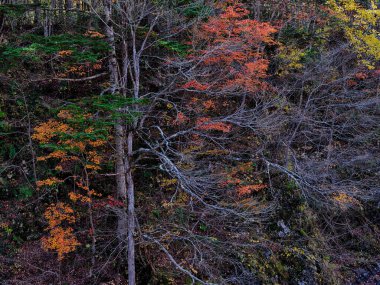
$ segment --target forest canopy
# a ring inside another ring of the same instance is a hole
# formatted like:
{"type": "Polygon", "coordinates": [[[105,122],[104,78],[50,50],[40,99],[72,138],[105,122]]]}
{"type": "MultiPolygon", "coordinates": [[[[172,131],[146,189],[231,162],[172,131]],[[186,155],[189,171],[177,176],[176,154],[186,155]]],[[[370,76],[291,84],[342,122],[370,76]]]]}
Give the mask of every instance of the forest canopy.
{"type": "Polygon", "coordinates": [[[373,0],[195,0],[0,0],[0,285],[37,284],[288,284],[377,284],[380,280],[380,2],[373,0]]]}

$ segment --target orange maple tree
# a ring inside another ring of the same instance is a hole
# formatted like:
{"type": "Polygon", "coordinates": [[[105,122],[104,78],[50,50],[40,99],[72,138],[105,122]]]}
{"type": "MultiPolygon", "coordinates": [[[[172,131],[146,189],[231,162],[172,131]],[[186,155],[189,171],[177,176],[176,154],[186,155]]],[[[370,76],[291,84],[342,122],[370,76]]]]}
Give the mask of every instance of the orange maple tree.
{"type": "Polygon", "coordinates": [[[69,205],[59,202],[55,204],[51,204],[45,211],[44,216],[48,223],[47,229],[49,232],[49,236],[42,239],[42,244],[44,248],[56,251],[58,255],[58,259],[62,260],[67,253],[74,251],[76,247],[80,244],[77,239],[73,233],[73,229],[70,225],[76,222],[74,211],[69,205]]]}
{"type": "MultiPolygon", "coordinates": [[[[61,110],[58,114],[56,119],[52,119],[37,126],[34,130],[33,139],[42,145],[52,150],[45,155],[40,156],[36,159],[41,162],[52,161],[55,163],[55,176],[51,176],[36,182],[38,189],[56,187],[60,184],[64,183],[66,179],[74,179],[76,187],[68,192],[69,199],[74,203],[87,204],[90,208],[94,197],[100,197],[101,194],[90,188],[90,177],[100,170],[103,159],[102,152],[107,141],[96,136],[93,128],[84,122],[92,120],[91,114],[75,114],[68,110],[61,110]],[[82,175],[78,175],[78,169],[82,169],[82,175]]],[[[57,252],[59,260],[62,260],[66,254],[75,250],[80,244],[74,234],[74,230],[71,226],[76,220],[74,210],[69,204],[58,202],[50,205],[45,211],[44,216],[48,223],[47,230],[50,234],[42,239],[43,248],[57,252]]]]}

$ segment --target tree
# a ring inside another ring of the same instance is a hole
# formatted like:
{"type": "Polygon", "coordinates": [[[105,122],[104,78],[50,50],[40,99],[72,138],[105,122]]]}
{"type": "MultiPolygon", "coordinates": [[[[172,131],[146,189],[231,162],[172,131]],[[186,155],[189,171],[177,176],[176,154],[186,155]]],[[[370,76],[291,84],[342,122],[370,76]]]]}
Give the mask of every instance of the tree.
{"type": "Polygon", "coordinates": [[[347,38],[362,59],[362,61],[369,69],[374,69],[373,61],[377,61],[380,60],[380,42],[376,28],[379,24],[380,9],[376,6],[375,1],[370,0],[367,7],[353,0],[347,0],[337,1],[333,0],[328,2],[333,12],[333,15],[338,19],[347,38]]]}
{"type": "MultiPolygon", "coordinates": [[[[140,147],[135,152],[136,161],[158,158],[164,177],[162,185],[168,183],[182,194],[174,194],[170,201],[163,201],[164,212],[169,215],[174,207],[179,207],[188,216],[194,218],[186,226],[191,227],[202,221],[204,216],[217,223],[221,218],[227,234],[232,229],[235,222],[243,220],[250,221],[253,216],[263,215],[264,210],[253,210],[253,204],[249,203],[244,205],[236,201],[237,195],[241,198],[251,195],[266,187],[259,177],[251,177],[253,168],[247,166],[254,163],[254,155],[248,150],[241,155],[235,147],[239,147],[228,142],[240,132],[246,132],[247,136],[256,137],[250,132],[259,130],[255,116],[256,111],[271,104],[271,97],[261,97],[262,93],[270,94],[270,87],[265,81],[268,62],[264,57],[264,45],[274,43],[271,36],[276,30],[269,24],[247,19],[248,12],[242,4],[227,4],[219,7],[218,15],[210,18],[199,27],[200,33],[195,30],[186,58],[170,58],[161,66],[175,75],[166,77],[167,81],[165,90],[143,95],[151,103],[143,110],[143,115],[136,131],[140,147]],[[238,176],[235,165],[251,178],[234,179],[232,182],[224,179],[225,175],[238,176]],[[239,167],[238,160],[247,161],[239,167]],[[231,166],[232,170],[226,170],[226,166],[231,166]]],[[[223,277],[217,274],[221,269],[212,268],[211,262],[213,254],[208,248],[214,248],[206,229],[213,231],[212,223],[202,225],[205,241],[203,242],[189,230],[169,224],[162,224],[158,227],[151,227],[147,224],[141,229],[145,242],[156,245],[176,268],[196,282],[206,283],[196,273],[208,281],[223,282],[223,277]],[[187,256],[194,256],[193,264],[188,268],[177,261],[175,254],[169,251],[177,243],[182,244],[187,256]],[[197,263],[196,251],[203,251],[207,258],[203,263],[197,263]],[[194,247],[188,246],[187,241],[199,245],[194,247]]],[[[238,266],[240,271],[244,271],[244,265],[226,257],[224,266],[238,266]]],[[[220,249],[214,249],[221,255],[220,249]]],[[[232,273],[233,278],[240,279],[232,273]]],[[[142,167],[136,163],[136,168],[142,167]]]]}
{"type": "MultiPolygon", "coordinates": [[[[205,32],[197,32],[188,52],[190,56],[185,60],[168,60],[149,63],[159,67],[158,71],[163,74],[168,70],[178,69],[189,79],[185,81],[177,76],[167,76],[169,81],[164,88],[158,86],[158,91],[151,92],[151,86],[143,86],[143,79],[148,78],[149,70],[143,67],[144,55],[154,50],[156,44],[160,43],[154,30],[163,29],[162,22],[166,14],[160,5],[149,4],[143,1],[135,1],[122,4],[107,2],[105,8],[106,36],[110,45],[109,68],[111,85],[108,91],[114,94],[119,93],[126,98],[137,100],[144,98],[148,103],[141,106],[126,106],[119,109],[120,114],[140,113],[142,116],[126,122],[120,117],[115,126],[117,194],[127,205],[128,228],[121,225],[126,223],[123,213],[119,212],[118,230],[128,229],[128,276],[130,284],[135,284],[135,270],[134,241],[136,233],[135,221],[139,218],[135,212],[135,181],[133,173],[142,167],[138,162],[154,158],[160,162],[160,168],[176,181],[179,189],[199,206],[203,205],[207,211],[221,212],[225,215],[240,215],[239,211],[219,204],[231,199],[219,190],[220,197],[216,198],[214,191],[223,185],[218,176],[223,175],[220,169],[209,174],[208,157],[203,161],[194,161],[197,166],[188,168],[183,162],[183,147],[192,145],[182,141],[190,135],[212,153],[226,154],[230,145],[220,146],[224,151],[216,146],[232,132],[233,125],[248,129],[252,128],[251,109],[245,109],[255,97],[259,90],[265,90],[270,88],[264,81],[268,64],[263,52],[264,44],[274,44],[271,36],[276,30],[269,24],[247,19],[249,12],[240,4],[227,4],[216,8],[221,9],[220,16],[209,18],[207,22],[201,25],[205,32]],[[202,93],[203,98],[209,97],[202,106],[197,106],[196,98],[191,98],[193,93],[202,93]],[[223,74],[227,74],[223,80],[212,81],[223,74]],[[173,123],[179,127],[177,129],[169,128],[173,123]],[[133,148],[134,141],[138,145],[137,150],[133,148]],[[201,80],[196,77],[207,73],[201,80]],[[193,118],[188,121],[189,110],[193,118]],[[203,182],[212,177],[208,185],[203,182]],[[162,109],[165,101],[167,110],[162,109]],[[119,31],[120,26],[127,28],[119,31]],[[154,13],[154,18],[148,17],[154,13]],[[195,69],[190,64],[195,64],[195,69]],[[210,117],[213,112],[214,118],[210,117]]],[[[263,188],[263,183],[238,184],[241,197],[263,188]]],[[[173,27],[168,31],[163,30],[160,34],[161,38],[173,37],[186,28],[180,20],[176,26],[177,32],[173,35],[173,27]]],[[[195,280],[202,280],[177,263],[169,251],[163,250],[178,269],[195,280]]],[[[140,238],[150,243],[157,244],[162,251],[164,247],[158,240],[146,232],[140,238]]],[[[195,159],[198,153],[191,152],[185,155],[190,159],[195,159]]]]}
{"type": "MultiPolygon", "coordinates": [[[[95,227],[93,216],[93,199],[102,196],[102,194],[90,188],[92,180],[97,176],[104,158],[105,152],[104,147],[108,140],[108,132],[107,124],[100,122],[101,128],[96,123],[95,116],[90,113],[82,112],[82,110],[74,105],[70,108],[61,110],[58,114],[56,119],[51,119],[47,122],[41,124],[35,128],[35,132],[32,137],[43,147],[52,150],[49,154],[37,158],[38,161],[44,162],[54,160],[54,169],[55,175],[36,182],[39,189],[46,188],[45,191],[53,191],[57,189],[56,197],[62,197],[65,189],[57,190],[59,184],[71,182],[67,196],[72,203],[84,204],[88,209],[88,219],[89,219],[92,247],[92,262],[93,264],[96,252],[95,227]]],[[[48,223],[47,229],[49,232],[49,236],[44,238],[42,242],[45,249],[51,249],[56,251],[60,260],[67,254],[75,250],[80,244],[74,234],[73,229],[70,225],[75,223],[77,215],[69,204],[59,201],[50,205],[45,211],[44,215],[48,223]]],[[[107,106],[111,106],[109,101],[107,106]]]]}

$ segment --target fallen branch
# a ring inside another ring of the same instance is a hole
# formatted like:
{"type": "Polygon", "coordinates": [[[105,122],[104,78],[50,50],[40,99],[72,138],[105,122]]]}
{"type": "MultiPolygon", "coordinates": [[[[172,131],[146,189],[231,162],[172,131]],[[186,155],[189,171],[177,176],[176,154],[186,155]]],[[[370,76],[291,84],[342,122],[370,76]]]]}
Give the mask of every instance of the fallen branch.
{"type": "Polygon", "coordinates": [[[105,73],[102,73],[95,75],[83,78],[74,79],[70,78],[54,78],[54,80],[64,81],[77,82],[85,81],[95,79],[108,74],[108,72],[103,72],[105,73]]]}

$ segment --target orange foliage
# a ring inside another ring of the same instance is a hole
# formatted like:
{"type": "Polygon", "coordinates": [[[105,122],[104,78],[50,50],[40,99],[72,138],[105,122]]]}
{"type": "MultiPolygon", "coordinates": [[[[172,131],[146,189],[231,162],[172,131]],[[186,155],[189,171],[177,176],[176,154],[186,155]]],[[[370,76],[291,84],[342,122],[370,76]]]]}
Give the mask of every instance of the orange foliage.
{"type": "Polygon", "coordinates": [[[95,148],[103,146],[107,143],[107,141],[98,139],[99,140],[92,141],[88,141],[88,144],[93,147],[95,148]]]}
{"type": "Polygon", "coordinates": [[[202,117],[203,118],[198,118],[196,122],[196,128],[200,130],[210,130],[221,131],[225,133],[227,133],[231,131],[232,127],[232,125],[226,123],[220,122],[212,122],[210,118],[202,117]]]}
{"type": "Polygon", "coordinates": [[[65,73],[61,75],[61,76],[65,77],[70,74],[75,75],[82,76],[86,75],[87,71],[87,68],[85,66],[81,65],[77,66],[72,66],[67,69],[65,73]]]}
{"type": "MultiPolygon", "coordinates": [[[[267,89],[268,85],[262,80],[267,77],[268,61],[264,59],[264,55],[262,51],[265,44],[275,44],[271,35],[277,31],[271,24],[252,20],[247,18],[249,12],[244,5],[236,2],[227,1],[227,6],[220,15],[209,18],[208,22],[204,23],[196,34],[195,40],[206,46],[198,52],[194,52],[191,56],[202,60],[204,66],[217,65],[214,70],[219,70],[223,79],[218,84],[214,84],[215,88],[221,89],[226,88],[239,88],[249,92],[255,92],[260,89],[267,89]]],[[[194,79],[184,84],[183,88],[194,88],[195,90],[204,91],[211,87],[194,79]]],[[[217,74],[212,74],[211,81],[215,81],[217,74]]]]}
{"type": "Polygon", "coordinates": [[[95,64],[91,67],[95,70],[98,70],[102,68],[102,65],[98,63],[95,64]]]}
{"type": "Polygon", "coordinates": [[[70,127],[66,124],[61,123],[55,120],[52,119],[47,122],[41,124],[34,129],[35,133],[31,137],[36,140],[40,143],[42,144],[50,142],[57,134],[61,133],[65,133],[69,131],[70,127]]]}
{"type": "Polygon", "coordinates": [[[68,110],[64,110],[64,108],[62,111],[61,109],[57,115],[58,118],[63,119],[72,119],[73,117],[72,113],[68,110]]]}
{"type": "Polygon", "coordinates": [[[63,181],[58,179],[59,178],[52,177],[50,178],[48,178],[44,180],[37,181],[36,184],[38,188],[45,186],[50,186],[60,183],[64,182],[63,181]]]}
{"type": "Polygon", "coordinates": [[[68,141],[62,141],[62,144],[69,146],[72,150],[83,152],[85,152],[86,146],[86,142],[84,141],[66,140],[68,141]]]}
{"type": "Polygon", "coordinates": [[[89,37],[96,38],[103,38],[106,36],[101,33],[96,31],[90,30],[88,30],[84,35],[89,37]]]}
{"type": "Polygon", "coordinates": [[[47,208],[44,214],[44,216],[48,222],[48,229],[52,229],[60,225],[64,222],[71,224],[75,222],[75,218],[73,209],[68,205],[64,203],[60,202],[53,204],[47,208]]]}
{"type": "Polygon", "coordinates": [[[50,231],[50,236],[42,238],[42,245],[45,250],[52,250],[57,252],[58,256],[58,260],[62,260],[66,254],[75,251],[76,247],[80,245],[77,239],[73,233],[73,229],[69,227],[65,229],[61,227],[56,227],[50,231]]]}
{"type": "Polygon", "coordinates": [[[75,223],[75,218],[73,209],[65,203],[60,202],[56,204],[53,204],[46,209],[44,216],[48,223],[47,229],[49,232],[49,236],[42,239],[42,245],[44,249],[49,250],[53,250],[57,252],[59,260],[62,260],[66,254],[71,252],[75,250],[78,245],[80,245],[77,239],[73,233],[73,229],[70,227],[63,228],[63,224],[71,224],[75,223]]]}
{"type": "Polygon", "coordinates": [[[210,100],[208,100],[202,103],[206,110],[207,109],[215,109],[215,105],[214,101],[210,100]]]}
{"type": "MultiPolygon", "coordinates": [[[[71,121],[75,116],[68,110],[61,110],[58,114],[58,120],[51,120],[36,127],[32,138],[42,144],[54,144],[61,149],[54,149],[47,155],[38,157],[38,161],[45,161],[49,159],[54,159],[58,160],[55,170],[68,172],[68,167],[75,165],[81,165],[83,169],[99,170],[102,157],[98,152],[99,148],[106,144],[106,140],[92,140],[89,138],[76,138],[75,134],[78,132],[83,132],[90,134],[94,132],[93,128],[79,126],[71,121]],[[71,135],[71,139],[66,138],[71,135]]],[[[48,207],[45,212],[44,216],[48,223],[47,229],[50,234],[42,239],[42,245],[44,249],[57,252],[59,261],[63,259],[65,255],[75,250],[79,243],[74,234],[72,229],[69,225],[75,223],[75,217],[73,209],[67,204],[59,202],[48,207]]],[[[68,196],[72,202],[92,203],[94,196],[102,196],[83,184],[78,182],[79,191],[84,193],[69,192],[68,196]]],[[[53,177],[48,178],[37,182],[37,187],[50,186],[63,182],[63,180],[53,177]]],[[[91,172],[86,171],[87,181],[91,172]]],[[[91,114],[85,114],[85,118],[91,118],[91,114]]],[[[75,175],[74,180],[79,179],[75,175]]]]}
{"type": "Polygon", "coordinates": [[[345,193],[339,192],[341,193],[335,193],[332,197],[333,200],[337,203],[340,208],[345,209],[346,209],[353,206],[361,206],[361,205],[360,201],[353,197],[352,197],[345,193]]]}
{"type": "Polygon", "coordinates": [[[200,91],[204,91],[208,89],[208,86],[204,84],[202,84],[196,81],[196,80],[192,80],[186,83],[181,87],[184,89],[194,89],[200,91]]]}
{"type": "MultiPolygon", "coordinates": [[[[102,159],[101,155],[93,149],[103,147],[107,142],[106,140],[76,139],[62,139],[62,135],[66,135],[75,134],[76,130],[67,123],[63,123],[74,118],[73,114],[68,110],[61,110],[57,116],[63,121],[54,120],[52,119],[45,123],[42,123],[34,129],[35,131],[32,138],[42,144],[52,143],[61,146],[62,149],[53,151],[45,156],[41,156],[36,159],[39,161],[45,161],[49,159],[58,159],[62,162],[69,161],[74,161],[83,162],[87,169],[95,170],[99,170],[102,159]],[[71,156],[69,152],[73,152],[71,156]]],[[[51,180],[38,182],[40,186],[49,186],[53,185],[51,180]]],[[[83,132],[90,134],[94,131],[93,128],[89,127],[83,132]]],[[[62,166],[58,165],[55,169],[60,171],[62,170],[62,166]]],[[[91,114],[86,114],[85,117],[90,118],[91,114]]]]}
{"type": "Polygon", "coordinates": [[[190,119],[182,112],[178,112],[177,115],[177,117],[174,123],[176,125],[180,125],[185,123],[190,119]]]}
{"type": "Polygon", "coordinates": [[[227,175],[227,179],[222,183],[222,186],[234,186],[236,192],[239,197],[243,196],[248,195],[254,192],[259,192],[259,191],[268,187],[267,185],[259,181],[256,181],[252,173],[253,171],[253,167],[251,162],[247,162],[245,163],[241,163],[235,167],[231,169],[227,175]]]}
{"type": "Polygon", "coordinates": [[[268,187],[267,186],[266,184],[255,184],[253,185],[248,185],[238,186],[236,189],[238,196],[243,196],[249,194],[250,194],[253,192],[257,192],[268,187]]]}
{"type": "Polygon", "coordinates": [[[41,156],[37,158],[37,161],[44,161],[48,159],[53,158],[60,159],[66,156],[66,152],[65,152],[61,150],[57,150],[55,151],[54,151],[48,155],[46,156],[41,156]]]}
{"type": "Polygon", "coordinates": [[[99,165],[101,164],[102,158],[96,151],[88,151],[87,154],[87,158],[88,162],[85,166],[87,169],[98,170],[102,168],[99,165]]]}
{"type": "Polygon", "coordinates": [[[68,56],[72,54],[73,52],[70,50],[62,50],[58,52],[58,55],[62,57],[68,56]]]}
{"type": "Polygon", "coordinates": [[[57,165],[54,169],[57,171],[63,171],[63,167],[61,165],[57,165]]]}
{"type": "MultiPolygon", "coordinates": [[[[99,70],[103,68],[103,65],[101,61],[97,61],[99,62],[93,63],[88,62],[81,64],[77,64],[70,66],[69,66],[62,72],[58,74],[57,73],[58,77],[66,78],[72,76],[83,76],[91,74],[94,71],[99,70]]],[[[67,52],[66,53],[62,53],[61,57],[69,55],[67,52]]]]}
{"type": "Polygon", "coordinates": [[[84,195],[72,192],[69,192],[69,195],[68,193],[70,200],[74,201],[72,202],[77,202],[78,200],[82,202],[83,203],[91,203],[92,201],[93,200],[89,197],[85,196],[84,195]]]}
{"type": "Polygon", "coordinates": [[[260,59],[253,62],[249,62],[244,64],[242,71],[237,74],[234,80],[228,81],[228,86],[240,87],[245,90],[252,92],[257,92],[260,88],[265,89],[269,88],[268,87],[267,83],[260,80],[267,77],[266,73],[269,65],[269,61],[265,59],[260,59]]]}
{"type": "Polygon", "coordinates": [[[72,200],[74,202],[81,201],[79,202],[86,203],[91,203],[93,202],[92,197],[94,196],[101,197],[102,195],[94,190],[90,189],[89,187],[84,185],[80,182],[76,182],[76,185],[81,189],[85,191],[85,193],[84,195],[79,193],[71,192],[68,193],[70,200],[72,200]]]}
{"type": "MultiPolygon", "coordinates": [[[[201,26],[203,31],[202,35],[205,39],[209,39],[211,44],[220,43],[226,43],[234,45],[238,44],[245,49],[249,46],[247,45],[256,46],[261,43],[274,43],[271,34],[275,33],[276,29],[268,23],[260,22],[255,20],[247,19],[249,12],[242,4],[237,3],[227,7],[221,15],[210,18],[208,22],[201,26]]],[[[238,54],[242,55],[242,50],[240,50],[238,54]]]]}

